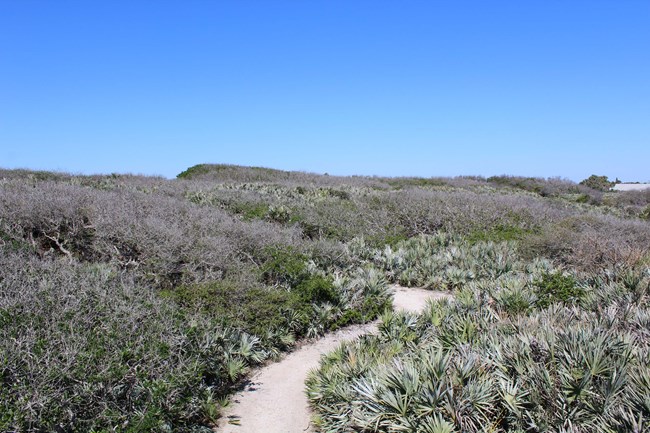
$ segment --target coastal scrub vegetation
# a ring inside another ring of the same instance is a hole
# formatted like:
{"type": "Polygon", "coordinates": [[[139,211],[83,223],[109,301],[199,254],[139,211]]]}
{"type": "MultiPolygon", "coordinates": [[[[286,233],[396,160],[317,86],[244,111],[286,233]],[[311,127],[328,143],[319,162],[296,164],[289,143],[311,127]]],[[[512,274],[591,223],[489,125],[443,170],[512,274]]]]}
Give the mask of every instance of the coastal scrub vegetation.
{"type": "Polygon", "coordinates": [[[639,192],[602,192],[561,179],[498,177],[417,178],[341,177],[260,168],[202,164],[185,170],[177,179],[117,174],[85,176],[22,170],[0,170],[0,431],[33,432],[49,431],[210,432],[229,396],[251,369],[291,350],[299,339],[312,338],[340,327],[381,318],[381,333],[338,349],[309,380],[309,394],[324,431],[471,431],[491,424],[495,431],[647,431],[648,329],[647,271],[650,261],[649,195],[639,192]],[[455,302],[432,304],[421,317],[391,314],[391,283],[455,292],[455,302]]]}
{"type": "Polygon", "coordinates": [[[320,368],[310,374],[306,393],[317,412],[318,431],[415,432],[648,432],[650,427],[650,368],[650,273],[647,267],[613,267],[600,272],[563,269],[549,259],[521,260],[515,243],[471,243],[440,235],[403,242],[395,252],[388,248],[376,258],[392,276],[406,284],[424,285],[454,291],[456,300],[432,301],[421,315],[387,312],[382,316],[378,333],[341,346],[322,360],[320,368]]]}

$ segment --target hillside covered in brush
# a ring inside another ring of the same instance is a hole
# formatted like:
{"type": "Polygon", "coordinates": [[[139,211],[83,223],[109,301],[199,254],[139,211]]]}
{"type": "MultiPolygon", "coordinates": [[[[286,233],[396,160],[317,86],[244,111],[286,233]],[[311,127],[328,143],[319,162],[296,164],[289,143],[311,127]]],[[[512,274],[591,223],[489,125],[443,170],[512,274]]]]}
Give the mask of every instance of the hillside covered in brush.
{"type": "Polygon", "coordinates": [[[0,169],[0,431],[209,432],[228,396],[252,368],[291,350],[297,342],[351,324],[383,318],[382,334],[339,349],[310,380],[309,393],[325,431],[479,431],[478,426],[492,425],[499,431],[647,431],[650,404],[647,399],[648,371],[648,270],[650,258],[650,192],[603,192],[565,180],[512,177],[400,178],[330,176],[251,167],[206,164],[191,167],[173,179],[128,175],[87,175],[0,169]],[[384,314],[391,304],[389,282],[456,292],[457,303],[434,305],[420,318],[384,314]],[[547,394],[535,394],[534,389],[549,385],[547,394]],[[602,421],[616,414],[619,423],[602,421]]]}

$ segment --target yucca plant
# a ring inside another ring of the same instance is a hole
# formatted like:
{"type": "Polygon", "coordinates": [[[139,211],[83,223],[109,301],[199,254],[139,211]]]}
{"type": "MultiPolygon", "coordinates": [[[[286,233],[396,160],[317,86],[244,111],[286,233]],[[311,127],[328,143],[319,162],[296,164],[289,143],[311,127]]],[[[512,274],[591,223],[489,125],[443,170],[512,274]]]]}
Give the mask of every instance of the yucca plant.
{"type": "Polygon", "coordinates": [[[647,280],[610,283],[588,287],[589,296],[596,299],[579,304],[553,303],[545,308],[536,307],[533,281],[548,270],[547,263],[539,262],[512,275],[472,282],[458,292],[455,301],[431,302],[420,316],[397,313],[385,313],[379,325],[380,333],[346,345],[322,361],[321,368],[311,374],[308,382],[310,401],[319,414],[322,431],[405,432],[453,431],[462,432],[539,432],[564,431],[597,432],[648,431],[650,416],[650,347],[648,297],[643,295],[632,305],[628,295],[647,280]]]}

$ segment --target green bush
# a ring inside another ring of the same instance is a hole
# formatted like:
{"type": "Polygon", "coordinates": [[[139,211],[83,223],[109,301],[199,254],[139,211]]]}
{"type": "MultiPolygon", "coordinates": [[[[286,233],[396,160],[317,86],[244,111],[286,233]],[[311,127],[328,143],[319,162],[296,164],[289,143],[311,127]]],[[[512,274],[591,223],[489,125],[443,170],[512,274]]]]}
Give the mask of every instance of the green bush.
{"type": "Polygon", "coordinates": [[[650,205],[647,205],[643,210],[640,215],[640,218],[647,221],[650,221],[650,205]]]}
{"type": "Polygon", "coordinates": [[[369,245],[374,247],[381,248],[387,245],[394,248],[401,242],[406,241],[408,237],[403,229],[399,227],[391,227],[389,226],[381,233],[367,237],[366,240],[369,245]]]}
{"type": "Polygon", "coordinates": [[[241,215],[246,221],[257,219],[264,219],[269,213],[269,205],[264,203],[256,203],[236,202],[228,206],[228,208],[237,214],[241,215]]]}
{"type": "Polygon", "coordinates": [[[268,284],[273,283],[285,286],[293,293],[299,296],[303,302],[322,304],[326,302],[336,305],[340,300],[332,282],[331,278],[318,275],[313,275],[308,271],[306,262],[308,257],[289,249],[274,249],[270,251],[270,259],[263,265],[262,270],[263,280],[268,284]]]}
{"type": "Polygon", "coordinates": [[[290,287],[294,287],[309,276],[306,263],[308,257],[298,252],[291,248],[281,249],[283,248],[270,248],[265,251],[265,255],[269,257],[261,268],[263,280],[268,284],[278,284],[290,287]]]}
{"type": "Polygon", "coordinates": [[[247,288],[237,287],[236,283],[225,281],[217,281],[209,283],[196,285],[188,285],[164,292],[163,296],[171,299],[184,308],[191,310],[198,310],[216,320],[244,330],[254,335],[263,335],[270,329],[286,329],[293,327],[298,334],[302,334],[307,324],[307,319],[311,314],[311,308],[300,294],[282,289],[263,287],[251,287],[247,288]],[[288,312],[294,312],[294,316],[299,316],[300,323],[288,324],[288,312]]]}
{"type": "Polygon", "coordinates": [[[206,164],[199,164],[188,168],[184,171],[178,174],[176,178],[183,179],[190,179],[196,176],[206,174],[215,168],[214,167],[206,164]]]}
{"type": "Polygon", "coordinates": [[[339,296],[335,289],[331,279],[317,275],[315,276],[309,276],[298,283],[293,292],[298,294],[303,301],[307,302],[318,303],[316,304],[329,303],[335,305],[339,304],[340,300],[339,296]]]}
{"type": "Polygon", "coordinates": [[[366,298],[363,303],[360,311],[364,322],[374,318],[378,317],[386,311],[392,309],[392,298],[379,298],[370,296],[366,298]]]}
{"type": "Polygon", "coordinates": [[[363,323],[363,317],[362,313],[357,310],[347,310],[340,316],[332,326],[332,330],[336,330],[340,328],[348,325],[353,324],[363,323]]]}
{"type": "Polygon", "coordinates": [[[536,303],[539,307],[544,308],[554,303],[559,303],[569,304],[579,302],[585,294],[584,289],[578,285],[573,277],[559,272],[542,275],[542,279],[534,281],[534,285],[537,289],[537,293],[538,299],[536,303]]]}
{"type": "Polygon", "coordinates": [[[468,241],[473,244],[480,242],[486,242],[490,241],[495,242],[514,241],[519,240],[535,232],[534,231],[511,225],[498,225],[490,229],[484,230],[475,230],[466,237],[468,241]]]}
{"type": "Polygon", "coordinates": [[[607,176],[600,176],[592,174],[590,177],[581,181],[580,184],[599,191],[607,191],[611,189],[617,182],[610,182],[607,176]]]}

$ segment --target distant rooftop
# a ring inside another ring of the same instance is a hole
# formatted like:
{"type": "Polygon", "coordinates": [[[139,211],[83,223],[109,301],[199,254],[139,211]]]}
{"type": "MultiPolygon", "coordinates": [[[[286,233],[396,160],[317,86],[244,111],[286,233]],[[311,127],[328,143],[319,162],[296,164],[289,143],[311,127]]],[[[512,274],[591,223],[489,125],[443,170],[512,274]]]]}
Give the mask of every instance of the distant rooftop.
{"type": "Polygon", "coordinates": [[[641,190],[650,189],[650,183],[620,183],[615,185],[612,189],[615,191],[634,191],[641,190]]]}

